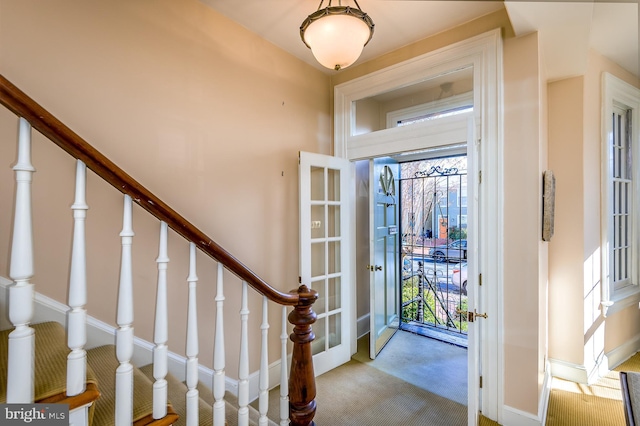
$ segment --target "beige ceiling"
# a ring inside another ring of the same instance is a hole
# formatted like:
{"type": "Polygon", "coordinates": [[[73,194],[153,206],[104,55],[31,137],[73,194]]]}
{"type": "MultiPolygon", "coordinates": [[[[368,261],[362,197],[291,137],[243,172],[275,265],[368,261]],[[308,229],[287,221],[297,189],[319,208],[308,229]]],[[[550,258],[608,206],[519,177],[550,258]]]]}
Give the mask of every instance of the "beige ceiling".
{"type": "MultiPolygon", "coordinates": [[[[361,63],[457,25],[505,7],[517,36],[539,30],[541,46],[549,80],[584,74],[588,49],[593,48],[635,74],[639,75],[638,29],[639,15],[638,0],[621,0],[617,2],[602,0],[561,2],[557,1],[463,1],[457,0],[441,1],[419,0],[359,0],[360,7],[374,20],[376,32],[357,63],[361,63]]],[[[295,56],[328,73],[336,72],[321,67],[315,60],[310,51],[300,40],[299,27],[304,19],[318,8],[319,0],[200,0],[205,4],[295,56]]],[[[351,1],[344,0],[343,4],[354,5],[351,1]]]]}

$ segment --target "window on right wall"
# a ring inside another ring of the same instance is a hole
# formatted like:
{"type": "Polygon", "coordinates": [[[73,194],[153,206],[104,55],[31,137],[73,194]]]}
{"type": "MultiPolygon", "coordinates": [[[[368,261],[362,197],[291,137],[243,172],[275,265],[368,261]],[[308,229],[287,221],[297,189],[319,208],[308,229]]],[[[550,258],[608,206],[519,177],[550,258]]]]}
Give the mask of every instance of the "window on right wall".
{"type": "Polygon", "coordinates": [[[602,305],[605,316],[637,303],[640,299],[639,273],[638,262],[640,258],[640,162],[640,140],[638,131],[640,126],[640,90],[606,72],[603,77],[602,158],[602,305]]]}

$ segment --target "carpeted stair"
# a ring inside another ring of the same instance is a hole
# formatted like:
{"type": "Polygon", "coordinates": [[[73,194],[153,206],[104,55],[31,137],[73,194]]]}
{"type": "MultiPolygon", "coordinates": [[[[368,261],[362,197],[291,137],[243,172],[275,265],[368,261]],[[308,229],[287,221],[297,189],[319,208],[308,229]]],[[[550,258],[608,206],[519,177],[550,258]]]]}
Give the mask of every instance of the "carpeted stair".
{"type": "MultiPolygon", "coordinates": [[[[87,350],[87,356],[88,366],[94,371],[101,395],[95,403],[95,411],[92,426],[109,426],[114,424],[115,402],[115,372],[119,365],[116,356],[116,349],[114,345],[106,345],[87,350]]],[[[135,366],[133,372],[133,426],[152,425],[158,426],[172,424],[178,420],[178,415],[174,410],[170,402],[167,407],[167,416],[162,419],[154,420],[152,415],[153,411],[153,382],[135,366]]]]}
{"type": "MultiPolygon", "coordinates": [[[[95,400],[99,397],[100,393],[97,385],[98,381],[92,369],[88,366],[86,376],[86,391],[81,395],[70,397],[66,396],[66,373],[67,357],[69,350],[66,344],[67,340],[64,328],[58,322],[47,322],[38,324],[33,324],[32,327],[35,331],[35,350],[36,354],[34,362],[35,373],[34,394],[34,402],[39,403],[54,403],[69,404],[69,408],[73,409],[95,400]]],[[[13,329],[0,331],[0,403],[6,403],[8,350],[8,336],[13,329]]],[[[92,407],[89,413],[90,419],[94,411],[92,407]]]]}
{"type": "MultiPolygon", "coordinates": [[[[72,409],[93,401],[89,416],[91,426],[114,426],[115,398],[115,372],[119,364],[116,357],[116,349],[114,345],[106,345],[87,350],[87,390],[84,394],[74,397],[66,397],[66,364],[69,351],[64,327],[56,321],[30,325],[35,329],[35,402],[46,403],[67,403],[72,409]]],[[[169,373],[166,378],[168,385],[167,417],[156,420],[152,419],[153,404],[153,364],[140,368],[134,367],[134,390],[133,425],[138,426],[147,425],[160,426],[173,424],[179,426],[186,426],[186,385],[169,373]]],[[[200,382],[198,386],[200,399],[199,406],[199,426],[213,426],[213,415],[212,408],[214,400],[211,390],[200,382]]],[[[8,346],[8,335],[12,330],[0,331],[0,403],[5,403],[6,397],[8,346]]],[[[226,426],[237,425],[238,409],[237,398],[228,392],[225,396],[226,408],[226,426]]],[[[253,407],[249,406],[249,425],[258,426],[259,412],[253,407]]],[[[275,422],[269,420],[269,426],[278,426],[275,422]]]]}
{"type": "MultiPolygon", "coordinates": [[[[188,389],[186,385],[178,380],[173,374],[169,373],[166,378],[168,385],[168,398],[171,402],[174,408],[180,417],[174,425],[181,426],[186,426],[186,393],[188,389]]],[[[199,382],[197,387],[199,392],[199,426],[213,426],[213,413],[212,408],[214,401],[213,392],[201,382],[199,382]]],[[[238,405],[236,396],[228,392],[225,395],[226,408],[225,412],[227,425],[238,425],[238,405]]],[[[258,426],[259,412],[254,408],[249,406],[249,425],[258,426]]],[[[140,371],[153,381],[153,363],[140,368],[140,371]]],[[[278,425],[270,420],[269,426],[276,426],[278,425]]]]}

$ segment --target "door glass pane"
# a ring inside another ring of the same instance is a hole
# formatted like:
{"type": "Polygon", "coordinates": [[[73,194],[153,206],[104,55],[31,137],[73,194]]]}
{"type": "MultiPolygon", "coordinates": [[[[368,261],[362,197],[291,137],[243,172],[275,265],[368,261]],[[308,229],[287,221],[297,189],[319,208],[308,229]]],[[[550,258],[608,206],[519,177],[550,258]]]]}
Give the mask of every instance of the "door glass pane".
{"type": "Polygon", "coordinates": [[[341,343],[341,313],[336,313],[338,314],[328,316],[329,334],[329,348],[335,347],[341,343]]]}
{"type": "Polygon", "coordinates": [[[328,244],[329,251],[328,274],[332,274],[336,273],[341,272],[340,255],[341,257],[340,245],[340,241],[329,241],[328,244]]]}
{"type": "Polygon", "coordinates": [[[311,273],[312,277],[316,277],[320,276],[325,275],[325,247],[326,243],[322,242],[317,243],[311,243],[311,273]]]}
{"type": "Polygon", "coordinates": [[[311,288],[318,292],[318,298],[314,304],[313,303],[313,308],[314,312],[318,315],[324,314],[326,311],[327,296],[331,297],[329,292],[328,294],[326,282],[325,278],[312,283],[311,288]]]}
{"type": "Polygon", "coordinates": [[[312,354],[315,355],[325,350],[326,339],[325,322],[325,317],[317,319],[315,323],[311,326],[315,335],[315,339],[312,343],[312,354]]]}
{"type": "Polygon", "coordinates": [[[341,235],[340,222],[340,206],[336,205],[328,205],[327,230],[328,234],[327,237],[338,237],[341,235]]]}
{"type": "Polygon", "coordinates": [[[325,200],[324,191],[324,168],[316,167],[311,166],[310,179],[311,200],[325,200]]]}
{"type": "Polygon", "coordinates": [[[324,205],[315,205],[311,207],[311,239],[322,238],[326,236],[324,231],[325,227],[324,212],[324,205]]]}
{"type": "Polygon", "coordinates": [[[327,292],[328,298],[328,307],[329,311],[337,309],[341,307],[341,302],[340,298],[341,292],[341,282],[339,277],[334,278],[330,278],[328,281],[328,287],[327,292]]]}
{"type": "Polygon", "coordinates": [[[327,201],[340,201],[341,194],[340,193],[340,170],[331,169],[327,169],[327,175],[328,181],[327,188],[328,192],[327,197],[327,201]]]}

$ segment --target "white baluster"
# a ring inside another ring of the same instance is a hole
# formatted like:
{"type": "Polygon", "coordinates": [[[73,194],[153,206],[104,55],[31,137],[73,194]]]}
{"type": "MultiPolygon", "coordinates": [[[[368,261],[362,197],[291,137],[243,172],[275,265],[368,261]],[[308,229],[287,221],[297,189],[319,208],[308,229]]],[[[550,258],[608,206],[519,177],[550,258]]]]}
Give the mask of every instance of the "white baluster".
{"type": "Polygon", "coordinates": [[[287,310],[286,306],[282,306],[282,323],[281,344],[281,356],[280,401],[280,426],[289,426],[289,407],[288,384],[288,370],[287,353],[288,335],[287,331],[288,327],[287,314],[287,310]]]}
{"type": "Polygon", "coordinates": [[[153,350],[153,373],[155,381],[153,387],[153,419],[160,419],[166,416],[167,412],[167,401],[168,385],[166,380],[166,376],[168,371],[168,349],[167,345],[168,337],[168,319],[167,296],[167,271],[169,259],[167,252],[167,224],[164,222],[160,222],[160,230],[159,251],[158,258],[156,259],[158,271],[157,293],[155,319],[154,338],[155,346],[153,350]]]}
{"type": "Polygon", "coordinates": [[[197,388],[198,378],[198,354],[199,350],[198,343],[197,304],[196,286],[198,279],[196,272],[196,245],[190,242],[190,262],[189,275],[187,279],[188,283],[188,307],[187,330],[186,353],[187,358],[186,367],[186,383],[188,390],[186,396],[186,422],[187,426],[198,426],[199,422],[199,414],[198,410],[199,392],[197,388]]]}
{"type": "Polygon", "coordinates": [[[249,414],[248,406],[249,400],[249,382],[248,378],[249,374],[248,336],[248,320],[249,312],[248,305],[247,284],[244,280],[242,283],[242,292],[240,316],[241,316],[240,353],[238,381],[238,403],[239,407],[238,414],[238,426],[248,426],[249,414]]]}
{"type": "Polygon", "coordinates": [[[222,264],[218,262],[217,277],[216,312],[216,326],[214,342],[214,360],[213,364],[214,370],[213,386],[214,400],[214,425],[225,425],[225,403],[224,398],[226,386],[225,385],[225,354],[223,310],[224,305],[223,278],[224,268],[222,264]]]}
{"type": "Polygon", "coordinates": [[[266,426],[270,422],[267,416],[269,401],[269,396],[268,392],[269,384],[268,347],[268,331],[269,327],[268,318],[268,301],[267,297],[263,297],[263,315],[261,329],[262,336],[261,345],[261,357],[259,383],[259,411],[260,415],[259,420],[259,426],[266,426]]]}
{"type": "Polygon", "coordinates": [[[31,163],[31,125],[24,119],[20,117],[19,124],[18,161],[13,169],[16,174],[16,191],[14,221],[10,271],[9,275],[14,282],[9,288],[9,319],[16,328],[9,334],[8,343],[8,354],[7,403],[28,403],[33,402],[34,394],[34,358],[35,338],[34,331],[29,325],[33,317],[33,306],[34,290],[30,280],[34,276],[31,194],[32,175],[35,171],[31,163]]]}
{"type": "Polygon", "coordinates": [[[75,200],[72,206],[74,221],[74,228],[71,261],[68,302],[71,309],[67,312],[67,332],[68,346],[71,351],[68,355],[67,362],[67,395],[71,396],[78,395],[84,392],[86,388],[86,352],[84,348],[87,340],[86,333],[86,307],[87,299],[86,264],[85,228],[85,223],[88,207],[86,203],[86,165],[81,161],[77,159],[76,170],[76,177],[75,200]]]}
{"type": "Polygon", "coordinates": [[[132,425],[133,410],[132,406],[133,392],[133,367],[130,361],[133,355],[133,342],[134,338],[133,331],[133,294],[132,271],[132,242],[134,234],[132,227],[132,198],[125,194],[124,199],[123,228],[120,234],[122,247],[120,277],[117,314],[117,323],[119,327],[116,333],[116,352],[117,358],[120,363],[116,371],[116,388],[115,421],[116,426],[128,426],[132,425]]]}

